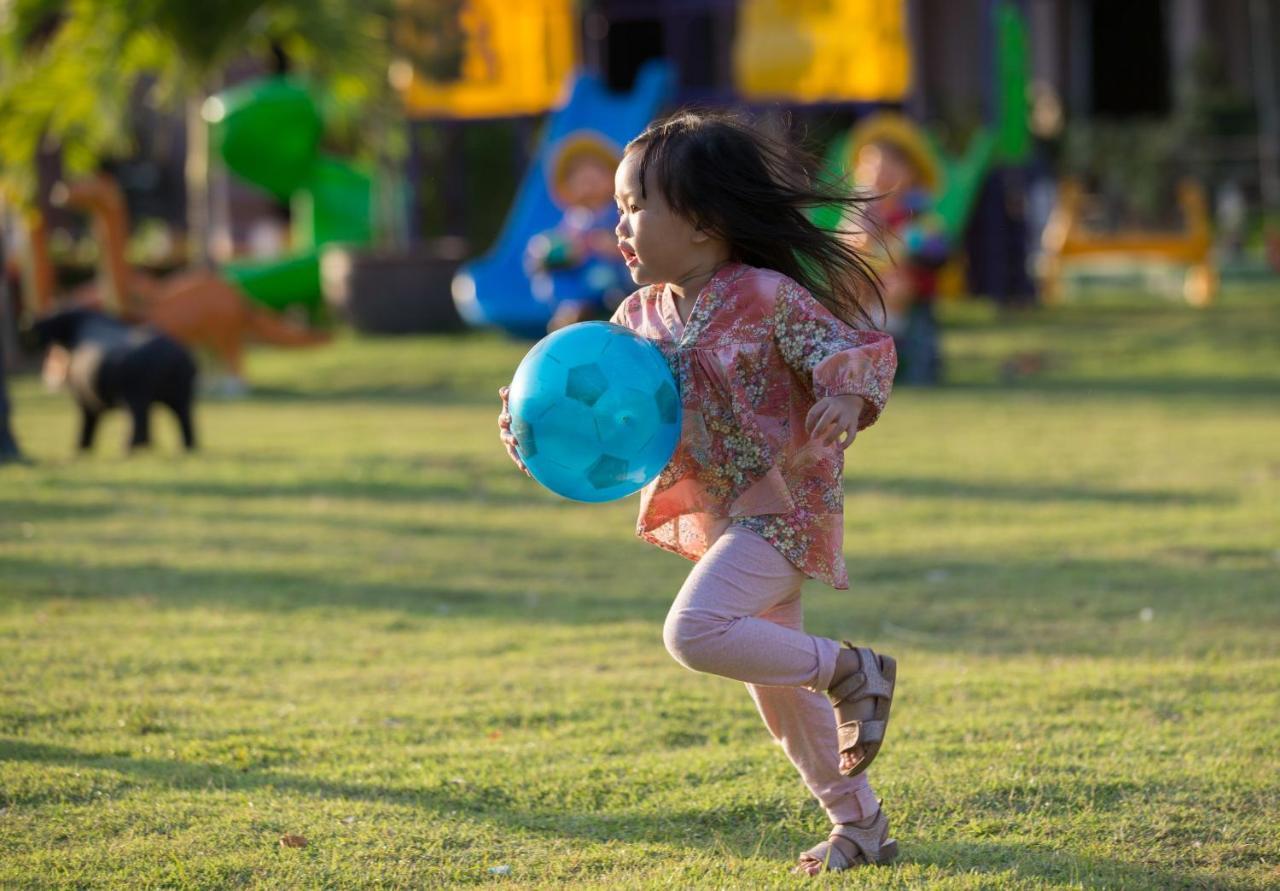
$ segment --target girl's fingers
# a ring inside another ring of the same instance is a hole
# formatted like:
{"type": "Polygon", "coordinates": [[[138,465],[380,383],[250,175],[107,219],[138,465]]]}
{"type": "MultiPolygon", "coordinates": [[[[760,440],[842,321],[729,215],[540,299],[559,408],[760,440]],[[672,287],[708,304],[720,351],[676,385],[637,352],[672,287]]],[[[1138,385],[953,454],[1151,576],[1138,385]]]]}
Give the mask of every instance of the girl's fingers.
{"type": "Polygon", "coordinates": [[[513,436],[502,436],[502,441],[512,459],[519,463],[523,463],[517,450],[520,443],[513,436]]]}
{"type": "Polygon", "coordinates": [[[837,437],[842,426],[840,412],[834,406],[826,410],[815,426],[814,434],[827,445],[831,445],[837,437]]]}
{"type": "Polygon", "coordinates": [[[848,434],[851,439],[853,432],[853,425],[851,421],[847,420],[843,414],[836,418],[831,433],[831,439],[830,441],[832,445],[840,445],[840,438],[842,434],[848,434]]]}
{"type": "Polygon", "coordinates": [[[811,408],[806,417],[805,422],[805,431],[807,436],[812,436],[815,427],[815,423],[820,405],[816,405],[811,408]]]}
{"type": "Polygon", "coordinates": [[[503,403],[502,411],[498,417],[500,432],[500,438],[504,445],[510,458],[524,474],[532,479],[532,474],[520,458],[516,449],[519,441],[510,433],[511,417],[508,407],[509,386],[501,386],[498,391],[503,403]]]}
{"type": "Polygon", "coordinates": [[[852,444],[857,434],[856,425],[850,425],[843,431],[847,434],[847,438],[841,446],[841,450],[847,450],[852,444]]]}
{"type": "Polygon", "coordinates": [[[825,426],[828,422],[828,416],[832,413],[833,409],[829,404],[825,406],[815,406],[811,411],[807,421],[807,432],[810,437],[816,436],[825,426]],[[819,407],[822,407],[822,411],[817,414],[815,419],[815,413],[819,407]]]}

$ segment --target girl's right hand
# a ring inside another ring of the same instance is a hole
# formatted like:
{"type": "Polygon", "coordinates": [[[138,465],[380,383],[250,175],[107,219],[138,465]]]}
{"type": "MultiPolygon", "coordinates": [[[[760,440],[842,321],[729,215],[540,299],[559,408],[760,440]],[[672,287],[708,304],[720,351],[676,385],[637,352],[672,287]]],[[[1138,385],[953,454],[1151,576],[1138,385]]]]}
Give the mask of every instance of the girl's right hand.
{"type": "Polygon", "coordinates": [[[511,418],[508,408],[508,402],[509,386],[503,386],[498,391],[502,401],[502,411],[498,417],[500,432],[500,438],[504,445],[511,460],[528,476],[533,477],[519,456],[516,450],[518,443],[510,430],[511,418]]]}

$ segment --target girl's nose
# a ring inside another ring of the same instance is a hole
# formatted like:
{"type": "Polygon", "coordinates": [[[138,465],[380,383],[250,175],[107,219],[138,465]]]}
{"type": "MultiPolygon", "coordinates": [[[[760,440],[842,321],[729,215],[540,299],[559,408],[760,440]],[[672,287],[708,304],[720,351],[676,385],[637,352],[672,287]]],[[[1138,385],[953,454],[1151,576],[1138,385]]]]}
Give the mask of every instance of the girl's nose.
{"type": "Polygon", "coordinates": [[[618,223],[615,227],[615,235],[620,238],[625,237],[628,233],[625,217],[620,217],[618,223]]]}

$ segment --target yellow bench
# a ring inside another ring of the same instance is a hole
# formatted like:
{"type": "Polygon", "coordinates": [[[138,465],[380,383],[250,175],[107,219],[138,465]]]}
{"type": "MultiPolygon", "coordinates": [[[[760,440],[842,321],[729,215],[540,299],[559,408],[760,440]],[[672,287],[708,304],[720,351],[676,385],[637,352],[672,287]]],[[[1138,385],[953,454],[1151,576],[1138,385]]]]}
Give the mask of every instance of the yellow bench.
{"type": "Polygon", "coordinates": [[[1218,275],[1211,256],[1212,241],[1204,191],[1196,181],[1185,179],[1178,184],[1178,199],[1185,225],[1181,234],[1134,230],[1105,234],[1089,231],[1083,224],[1081,212],[1084,196],[1080,184],[1068,178],[1060,183],[1057,203],[1045,227],[1042,237],[1042,253],[1038,271],[1045,302],[1058,302],[1062,297],[1062,277],[1064,265],[1078,259],[1108,258],[1141,260],[1150,259],[1188,266],[1183,285],[1183,297],[1193,306],[1207,306],[1214,300],[1218,289],[1218,275]]]}

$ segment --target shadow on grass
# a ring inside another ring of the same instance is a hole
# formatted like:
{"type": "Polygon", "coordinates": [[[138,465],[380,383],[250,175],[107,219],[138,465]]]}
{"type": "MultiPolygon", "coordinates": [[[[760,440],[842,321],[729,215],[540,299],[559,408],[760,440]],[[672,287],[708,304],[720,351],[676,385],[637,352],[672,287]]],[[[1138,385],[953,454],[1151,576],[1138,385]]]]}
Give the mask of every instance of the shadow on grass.
{"type": "Polygon", "coordinates": [[[1010,393],[1037,393],[1049,396],[1067,396],[1074,402],[1086,402],[1091,399],[1113,399],[1189,397],[1204,398],[1229,404],[1245,402],[1267,405],[1280,397],[1280,377],[1251,376],[1193,377],[1188,376],[1126,377],[1118,375],[1106,378],[1076,377],[1045,377],[1031,376],[1011,382],[994,381],[946,383],[939,392],[1010,393]]]}
{"type": "MultiPolygon", "coordinates": [[[[791,829],[760,839],[760,829],[786,820],[784,804],[742,804],[736,807],[665,809],[659,814],[619,811],[575,812],[574,806],[553,802],[537,807],[519,804],[506,785],[453,780],[419,788],[323,780],[276,770],[81,751],[63,746],[0,737],[0,760],[115,771],[141,791],[174,789],[196,792],[263,789],[332,801],[367,802],[415,808],[442,819],[461,812],[511,831],[529,832],[550,838],[661,844],[704,854],[711,845],[741,859],[769,857],[779,860],[779,869],[789,869],[799,851],[814,843],[813,837],[791,829]]],[[[1014,874],[1023,879],[1125,887],[1241,889],[1252,886],[1205,874],[1162,868],[1148,863],[1084,857],[1039,846],[969,840],[949,842],[924,841],[914,844],[904,838],[899,863],[933,867],[947,874],[1014,874]]],[[[98,789],[72,794],[50,790],[0,793],[4,806],[39,807],[48,804],[99,803],[98,789]]]]}
{"type": "Polygon", "coordinates": [[[1203,889],[1207,891],[1242,891],[1259,887],[1253,883],[1233,881],[1215,872],[1163,868],[1144,862],[1126,862],[1118,859],[1085,857],[1036,845],[1023,845],[966,840],[961,842],[929,842],[905,848],[901,862],[933,867],[947,874],[991,873],[995,885],[997,875],[1011,873],[1020,878],[1055,884],[1062,883],[1080,884],[1087,888],[1099,887],[1164,889],[1203,889]]]}
{"type": "Polygon", "coordinates": [[[1126,490],[1099,488],[1080,485],[1045,485],[1021,483],[984,482],[978,483],[943,477],[893,477],[859,476],[846,480],[847,499],[868,492],[899,496],[934,498],[962,498],[976,500],[1026,502],[1040,504],[1052,501],[1071,503],[1076,502],[1145,506],[1227,505],[1238,500],[1225,494],[1160,490],[1126,490]]]}
{"type": "Polygon", "coordinates": [[[239,403],[250,405],[257,403],[354,403],[358,404],[419,406],[425,409],[441,405],[458,406],[493,406],[495,419],[501,403],[493,386],[493,396],[479,396],[477,385],[449,382],[433,385],[384,385],[316,386],[296,387],[281,385],[254,385],[248,398],[239,403]]]}
{"type": "MultiPolygon", "coordinates": [[[[233,499],[242,503],[245,499],[295,499],[370,500],[392,503],[454,503],[480,501],[503,505],[548,503],[553,497],[522,476],[511,465],[501,468],[506,475],[495,480],[494,463],[432,460],[412,461],[387,458],[346,463],[352,469],[348,475],[317,475],[286,482],[274,482],[251,479],[224,479],[202,478],[197,475],[163,480],[117,480],[60,478],[49,480],[46,485],[49,489],[113,491],[125,496],[143,494],[233,499]],[[367,478],[375,474],[398,474],[396,479],[367,478]]],[[[261,465],[273,463],[271,459],[260,458],[254,463],[261,465]]]]}
{"type": "Polygon", "coordinates": [[[0,498],[0,529],[5,523],[38,522],[69,520],[99,519],[121,512],[121,505],[103,504],[64,504],[41,500],[0,498]]]}
{"type": "MultiPolygon", "coordinates": [[[[544,504],[561,501],[500,463],[503,476],[495,478],[495,462],[487,460],[373,458],[343,463],[352,469],[348,476],[315,476],[285,483],[254,480],[202,479],[195,475],[182,479],[132,481],[57,479],[48,481],[49,488],[111,490],[134,493],[242,499],[316,498],[381,500],[389,502],[490,501],[506,504],[544,504]],[[414,480],[414,476],[445,474],[448,478],[434,481],[414,480]],[[395,479],[366,478],[379,474],[396,473],[395,479]]],[[[968,481],[944,477],[914,476],[853,476],[846,480],[846,499],[865,493],[878,493],[896,496],[1042,504],[1048,502],[1151,506],[1230,505],[1238,500],[1231,494],[1154,489],[1132,490],[1075,485],[968,481]]],[[[270,464],[273,459],[261,458],[245,463],[270,464]]]]}
{"type": "MultiPolygon", "coordinates": [[[[1270,555],[1261,552],[1242,563],[1169,564],[1144,561],[1011,562],[1006,558],[968,562],[890,559],[860,561],[852,584],[861,597],[851,611],[848,592],[835,592],[811,583],[804,598],[808,632],[838,638],[854,635],[921,652],[1114,656],[1119,645],[1134,653],[1164,647],[1179,639],[1181,653],[1193,645],[1184,639],[1189,628],[1198,628],[1195,647],[1216,647],[1215,626],[1262,638],[1280,624],[1270,555]],[[1204,592],[1232,590],[1229,601],[1214,600],[1204,592]]],[[[487,619],[507,625],[576,627],[640,621],[659,626],[685,576],[685,562],[673,555],[646,552],[644,543],[623,540],[574,544],[530,533],[500,563],[476,565],[488,530],[478,528],[442,546],[465,563],[456,576],[442,569],[440,554],[433,556],[420,581],[371,581],[335,572],[223,567],[182,568],[141,561],[111,565],[64,565],[50,558],[8,557],[3,569],[11,601],[144,599],[162,609],[235,609],[250,613],[284,614],[321,609],[395,611],[436,621],[487,619]]]]}
{"type": "Polygon", "coordinates": [[[457,587],[428,577],[417,583],[394,583],[335,578],[330,575],[258,569],[181,569],[143,562],[103,566],[63,565],[44,560],[10,557],[3,561],[5,580],[10,592],[31,591],[34,600],[44,597],[95,600],[144,598],[166,609],[232,607],[246,611],[283,613],[324,608],[387,610],[437,617],[500,617],[508,623],[573,625],[624,621],[647,617],[660,619],[673,592],[655,592],[654,596],[600,595],[603,586],[576,576],[569,585],[557,582],[554,561],[549,559],[546,575],[538,576],[531,570],[516,586],[495,571],[492,582],[457,587]]]}

